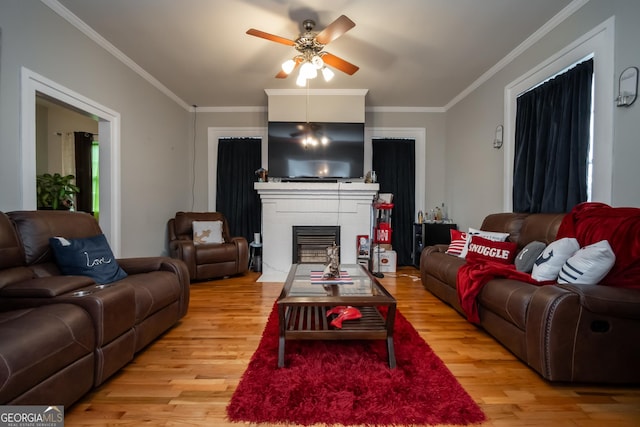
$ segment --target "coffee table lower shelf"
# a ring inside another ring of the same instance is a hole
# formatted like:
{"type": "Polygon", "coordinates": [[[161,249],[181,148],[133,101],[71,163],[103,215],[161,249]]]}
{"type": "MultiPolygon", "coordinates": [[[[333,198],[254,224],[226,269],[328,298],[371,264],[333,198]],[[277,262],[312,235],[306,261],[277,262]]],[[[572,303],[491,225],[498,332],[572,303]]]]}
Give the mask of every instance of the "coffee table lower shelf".
{"type": "Polygon", "coordinates": [[[332,306],[302,305],[282,305],[278,306],[280,331],[279,336],[278,367],[284,367],[285,340],[386,340],[389,366],[392,370],[396,365],[393,337],[393,323],[395,316],[395,306],[389,306],[389,312],[386,319],[374,306],[357,307],[362,314],[362,318],[343,322],[341,329],[330,326],[332,317],[327,318],[326,313],[332,306]]]}

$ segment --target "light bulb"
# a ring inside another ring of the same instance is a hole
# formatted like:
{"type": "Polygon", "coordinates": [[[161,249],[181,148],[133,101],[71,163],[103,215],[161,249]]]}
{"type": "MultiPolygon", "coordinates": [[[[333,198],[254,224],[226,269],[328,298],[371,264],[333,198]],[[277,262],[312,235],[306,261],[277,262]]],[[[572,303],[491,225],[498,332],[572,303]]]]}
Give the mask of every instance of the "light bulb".
{"type": "Polygon", "coordinates": [[[301,70],[296,80],[296,85],[300,87],[304,87],[306,84],[306,80],[307,80],[303,74],[301,70]]]}
{"type": "Polygon", "coordinates": [[[326,136],[322,136],[321,141],[322,145],[324,146],[328,145],[329,141],[330,141],[328,137],[326,136]]]}
{"type": "Polygon", "coordinates": [[[316,77],[317,75],[317,71],[315,67],[309,62],[304,62],[301,67],[300,72],[307,79],[312,79],[316,77]]]}
{"type": "Polygon", "coordinates": [[[316,55],[314,55],[311,60],[311,62],[316,69],[320,69],[324,66],[324,62],[320,56],[316,55]]]}
{"type": "Polygon", "coordinates": [[[325,81],[328,82],[333,78],[335,74],[334,73],[332,70],[326,67],[322,68],[322,73],[325,81]]]}
{"type": "Polygon", "coordinates": [[[282,69],[286,74],[290,74],[293,70],[294,69],[296,64],[294,60],[293,59],[289,59],[282,64],[282,69]]]}

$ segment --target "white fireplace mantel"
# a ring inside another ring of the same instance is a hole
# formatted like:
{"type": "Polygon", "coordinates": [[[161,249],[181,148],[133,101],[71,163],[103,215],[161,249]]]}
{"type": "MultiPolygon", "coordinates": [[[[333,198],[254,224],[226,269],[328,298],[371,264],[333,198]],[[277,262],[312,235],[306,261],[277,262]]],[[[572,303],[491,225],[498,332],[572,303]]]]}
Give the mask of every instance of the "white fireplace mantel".
{"type": "Polygon", "coordinates": [[[330,183],[306,182],[302,183],[282,182],[258,182],[253,185],[262,199],[262,241],[263,245],[261,282],[284,282],[292,263],[292,226],[333,225],[340,225],[340,258],[342,263],[357,263],[356,235],[371,235],[371,205],[379,189],[379,184],[338,182],[330,183]]]}

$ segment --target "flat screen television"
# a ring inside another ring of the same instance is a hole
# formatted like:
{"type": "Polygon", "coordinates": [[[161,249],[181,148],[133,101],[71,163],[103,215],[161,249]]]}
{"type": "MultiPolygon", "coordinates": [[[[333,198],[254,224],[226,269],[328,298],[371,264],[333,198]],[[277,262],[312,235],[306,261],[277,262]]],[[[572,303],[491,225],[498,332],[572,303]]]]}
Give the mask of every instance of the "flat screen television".
{"type": "Polygon", "coordinates": [[[284,180],[322,180],[357,179],[364,177],[364,123],[357,123],[315,122],[311,123],[299,122],[268,122],[268,169],[270,177],[278,177],[284,180]]]}

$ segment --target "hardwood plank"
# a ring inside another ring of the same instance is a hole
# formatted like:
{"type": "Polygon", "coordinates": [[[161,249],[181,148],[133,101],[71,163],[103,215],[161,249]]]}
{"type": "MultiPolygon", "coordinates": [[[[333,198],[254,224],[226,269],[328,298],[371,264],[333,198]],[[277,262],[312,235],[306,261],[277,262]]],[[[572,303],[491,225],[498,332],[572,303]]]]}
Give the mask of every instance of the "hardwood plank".
{"type": "MultiPolygon", "coordinates": [[[[268,316],[282,287],[281,283],[257,283],[258,273],[251,272],[245,276],[192,284],[190,309],[187,315],[178,325],[137,355],[133,362],[71,408],[66,408],[65,426],[239,426],[226,420],[226,407],[259,341],[268,316]]],[[[402,267],[395,273],[385,273],[382,283],[397,299],[398,308],[420,333],[487,415],[489,419],[483,426],[507,427],[518,426],[640,426],[640,387],[609,387],[605,386],[552,384],[545,381],[484,332],[466,321],[452,309],[426,291],[419,282],[419,271],[411,267],[402,267]]]]}

